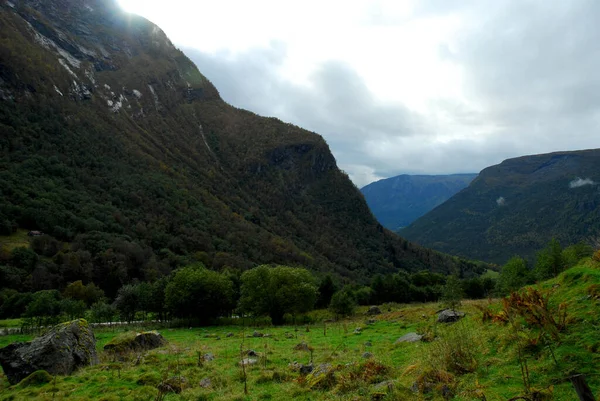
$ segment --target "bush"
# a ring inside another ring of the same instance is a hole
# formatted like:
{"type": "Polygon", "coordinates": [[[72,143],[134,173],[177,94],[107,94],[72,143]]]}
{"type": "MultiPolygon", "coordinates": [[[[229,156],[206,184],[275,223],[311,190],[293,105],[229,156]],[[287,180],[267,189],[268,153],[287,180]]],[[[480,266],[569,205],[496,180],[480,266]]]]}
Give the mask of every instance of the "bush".
{"type": "Polygon", "coordinates": [[[349,316],[353,314],[357,305],[356,300],[351,292],[346,290],[342,290],[337,292],[332,296],[331,301],[329,308],[333,313],[339,316],[349,316]]]}
{"type": "Polygon", "coordinates": [[[432,369],[442,371],[449,372],[458,375],[474,372],[477,367],[477,363],[476,358],[478,346],[472,331],[467,328],[463,322],[459,322],[447,327],[445,331],[438,333],[438,337],[437,341],[432,342],[429,349],[428,364],[432,369]]]}

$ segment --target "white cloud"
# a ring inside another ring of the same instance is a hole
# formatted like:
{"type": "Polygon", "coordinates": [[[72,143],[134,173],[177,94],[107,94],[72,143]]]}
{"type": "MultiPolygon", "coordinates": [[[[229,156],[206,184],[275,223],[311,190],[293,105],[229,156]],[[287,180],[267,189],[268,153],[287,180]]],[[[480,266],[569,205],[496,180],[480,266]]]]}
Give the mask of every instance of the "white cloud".
{"type": "Polygon", "coordinates": [[[569,185],[570,188],[576,188],[588,185],[596,185],[596,183],[592,180],[588,178],[584,179],[577,177],[577,178],[570,182],[569,185]]]}
{"type": "Polygon", "coordinates": [[[120,0],[121,4],[159,24],[178,46],[183,46],[202,71],[214,83],[226,101],[263,115],[274,116],[321,134],[327,140],[340,166],[346,170],[359,187],[369,180],[405,173],[439,174],[443,173],[476,172],[503,159],[522,155],[597,147],[597,128],[600,122],[600,53],[596,50],[600,27],[595,18],[600,11],[600,2],[585,0],[549,4],[541,0],[478,1],[416,0],[297,1],[255,0],[194,1],[120,0]]]}

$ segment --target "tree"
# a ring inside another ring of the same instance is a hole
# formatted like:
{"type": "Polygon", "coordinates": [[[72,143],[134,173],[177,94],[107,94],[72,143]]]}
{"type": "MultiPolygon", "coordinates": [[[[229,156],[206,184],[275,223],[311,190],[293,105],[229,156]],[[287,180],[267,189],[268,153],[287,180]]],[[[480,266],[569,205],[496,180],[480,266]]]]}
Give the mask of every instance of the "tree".
{"type": "Polygon", "coordinates": [[[587,244],[583,243],[580,243],[569,246],[562,251],[562,257],[565,264],[565,268],[575,267],[583,257],[589,257],[593,255],[594,251],[593,247],[587,244]]]}
{"type": "Polygon", "coordinates": [[[242,273],[241,296],[239,303],[239,309],[243,312],[250,313],[254,315],[269,315],[274,325],[282,324],[285,313],[289,313],[293,315],[311,310],[315,303],[317,295],[317,288],[310,272],[305,269],[282,266],[271,267],[263,265],[242,273]]]}
{"type": "Polygon", "coordinates": [[[329,308],[333,313],[339,316],[349,316],[353,314],[357,304],[356,300],[351,292],[346,289],[337,292],[332,296],[331,301],[329,308]]]}
{"type": "Polygon", "coordinates": [[[135,285],[125,285],[118,290],[116,300],[115,298],[114,305],[118,311],[122,320],[129,322],[134,321],[136,312],[140,309],[139,300],[140,302],[138,287],[135,285]]]}
{"type": "Polygon", "coordinates": [[[234,294],[233,284],[227,276],[207,269],[202,264],[195,264],[177,270],[167,285],[165,291],[165,300],[167,308],[173,316],[187,318],[198,318],[201,324],[207,324],[210,319],[218,317],[228,313],[234,308],[233,294],[234,294]]]}
{"type": "Polygon", "coordinates": [[[60,313],[60,304],[61,298],[60,293],[56,290],[45,290],[34,293],[31,300],[27,306],[24,316],[26,317],[35,319],[36,323],[38,327],[48,323],[54,323],[54,322],[60,313]]]}
{"type": "Polygon", "coordinates": [[[15,247],[11,252],[11,264],[17,268],[24,270],[31,274],[37,262],[38,258],[37,254],[29,248],[23,247],[15,247]]]}
{"type": "Polygon", "coordinates": [[[93,322],[100,323],[112,322],[116,314],[116,309],[113,305],[109,304],[103,300],[93,304],[90,309],[91,319],[93,322]]]}
{"type": "Polygon", "coordinates": [[[60,301],[59,307],[61,312],[65,315],[68,320],[75,320],[73,319],[84,317],[85,312],[87,307],[84,301],[65,298],[60,301]]]}
{"type": "Polygon", "coordinates": [[[317,308],[326,308],[330,304],[332,297],[337,290],[338,289],[333,280],[330,274],[329,274],[324,277],[319,285],[318,289],[319,293],[316,305],[317,308]]]}
{"type": "Polygon", "coordinates": [[[497,286],[498,292],[502,295],[504,295],[517,290],[525,285],[529,282],[530,272],[524,259],[519,256],[514,256],[503,266],[497,282],[497,286]]]}
{"type": "Polygon", "coordinates": [[[85,302],[88,307],[90,306],[104,297],[104,292],[93,283],[90,283],[86,285],[83,285],[82,281],[78,280],[67,285],[63,293],[63,297],[81,301],[85,302]]]}
{"type": "Polygon", "coordinates": [[[559,242],[556,238],[553,238],[547,246],[543,250],[538,253],[535,268],[536,277],[540,280],[548,279],[556,276],[565,269],[566,265],[562,252],[562,248],[559,242]]]}
{"type": "Polygon", "coordinates": [[[464,294],[460,280],[454,275],[451,275],[447,277],[446,283],[443,288],[442,297],[442,301],[445,307],[455,310],[461,303],[464,294]]]}

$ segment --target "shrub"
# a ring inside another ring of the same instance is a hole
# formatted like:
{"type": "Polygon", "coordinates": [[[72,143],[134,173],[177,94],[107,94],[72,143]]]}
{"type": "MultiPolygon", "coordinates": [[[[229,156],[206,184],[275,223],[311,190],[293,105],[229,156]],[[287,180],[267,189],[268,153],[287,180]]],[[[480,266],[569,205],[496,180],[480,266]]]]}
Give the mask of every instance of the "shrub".
{"type": "Polygon", "coordinates": [[[431,369],[448,372],[459,375],[467,373],[474,372],[477,367],[476,357],[478,346],[476,342],[472,331],[467,328],[464,323],[460,322],[448,327],[444,331],[438,334],[438,340],[431,343],[428,356],[428,364],[431,369]]]}

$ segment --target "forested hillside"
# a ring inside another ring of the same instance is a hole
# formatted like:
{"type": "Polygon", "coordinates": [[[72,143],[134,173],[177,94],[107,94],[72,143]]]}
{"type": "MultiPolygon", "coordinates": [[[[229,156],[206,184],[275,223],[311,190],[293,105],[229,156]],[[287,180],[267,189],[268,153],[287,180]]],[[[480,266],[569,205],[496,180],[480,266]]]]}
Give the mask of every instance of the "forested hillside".
{"type": "Polygon", "coordinates": [[[361,190],[371,210],[380,223],[387,228],[394,231],[407,226],[415,220],[439,205],[464,188],[478,175],[474,174],[455,174],[453,175],[401,175],[377,181],[365,186],[361,190]]]}
{"type": "Polygon", "coordinates": [[[215,270],[228,268],[240,271],[259,264],[274,263],[305,266],[316,272],[332,272],[351,281],[366,281],[373,273],[428,270],[439,272],[459,271],[469,276],[477,266],[412,244],[384,229],[373,217],[359,191],[339,169],[323,137],[289,124],[237,109],[223,102],[218,92],[181,51],[175,48],[160,29],[143,18],[123,13],[112,0],[1,2],[0,15],[0,235],[9,235],[19,229],[44,231],[49,246],[36,249],[39,259],[22,261],[14,249],[3,249],[0,256],[4,276],[15,278],[19,290],[35,291],[48,288],[62,288],[74,280],[97,283],[108,296],[115,296],[117,289],[133,280],[152,281],[177,267],[198,261],[215,270]]]}
{"type": "Polygon", "coordinates": [[[521,157],[507,160],[498,165],[484,169],[471,185],[400,232],[403,236],[420,244],[442,251],[490,262],[503,263],[514,255],[521,255],[529,259],[554,237],[562,244],[574,244],[581,241],[588,242],[595,240],[600,234],[600,194],[598,186],[600,179],[600,149],[554,153],[521,157]]]}

